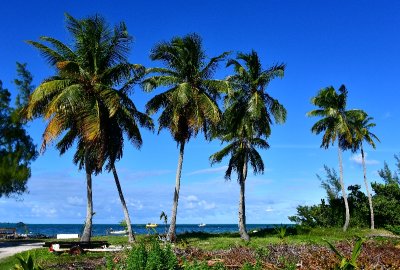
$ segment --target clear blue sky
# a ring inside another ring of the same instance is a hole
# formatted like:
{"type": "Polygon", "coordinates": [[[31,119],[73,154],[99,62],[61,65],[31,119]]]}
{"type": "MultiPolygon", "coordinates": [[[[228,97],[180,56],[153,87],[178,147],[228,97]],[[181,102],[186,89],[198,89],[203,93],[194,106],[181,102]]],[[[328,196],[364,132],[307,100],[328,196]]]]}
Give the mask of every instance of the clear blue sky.
{"type": "MultiPolygon", "coordinates": [[[[87,1],[29,1],[16,0],[2,2],[0,57],[0,78],[15,97],[15,88],[11,81],[16,77],[15,61],[27,62],[36,86],[53,71],[35,49],[26,44],[24,40],[36,40],[43,35],[54,37],[68,43],[70,39],[65,28],[64,11],[79,18],[98,13],[104,16],[111,25],[124,20],[135,40],[129,60],[149,67],[159,65],[149,60],[149,51],[155,43],[179,35],[195,32],[201,35],[208,55],[214,56],[224,51],[258,51],[264,67],[280,62],[287,63],[285,78],[272,82],[267,91],[288,109],[288,119],[285,125],[274,125],[269,142],[272,148],[262,153],[266,168],[265,174],[256,176],[249,174],[246,193],[248,223],[288,223],[287,216],[295,214],[296,205],[317,203],[325,195],[315,175],[323,173],[323,164],[337,168],[337,148],[325,150],[319,148],[321,137],[312,134],[309,129],[316,120],[307,118],[306,112],[313,109],[310,100],[320,88],[332,85],[337,88],[344,83],[349,90],[348,108],[362,108],[376,119],[377,126],[374,131],[382,139],[376,150],[368,148],[368,176],[371,181],[380,181],[377,172],[385,160],[393,167],[393,155],[400,150],[398,137],[400,109],[398,105],[400,94],[400,3],[396,1],[270,1],[87,1]]],[[[22,221],[28,223],[83,223],[85,214],[85,177],[72,163],[73,150],[60,157],[52,146],[32,164],[32,175],[28,185],[30,192],[17,199],[11,198],[0,198],[0,221],[22,221]]],[[[172,137],[165,131],[158,135],[143,131],[144,145],[139,152],[127,143],[124,157],[117,165],[133,223],[157,222],[161,211],[170,214],[178,152],[172,137]]],[[[218,141],[209,143],[199,136],[187,144],[184,161],[177,223],[236,223],[239,192],[237,182],[225,182],[223,177],[227,160],[210,168],[208,157],[222,147],[218,141]]],[[[124,219],[115,185],[111,174],[104,173],[94,179],[94,223],[114,223],[124,219]]],[[[344,153],[345,184],[362,184],[362,170],[355,155],[344,153]]],[[[29,132],[39,146],[44,125],[41,119],[30,123],[29,132]]],[[[144,109],[144,105],[155,93],[144,93],[137,87],[132,97],[139,108],[144,109]]],[[[222,65],[215,78],[222,78],[233,72],[222,65]]]]}

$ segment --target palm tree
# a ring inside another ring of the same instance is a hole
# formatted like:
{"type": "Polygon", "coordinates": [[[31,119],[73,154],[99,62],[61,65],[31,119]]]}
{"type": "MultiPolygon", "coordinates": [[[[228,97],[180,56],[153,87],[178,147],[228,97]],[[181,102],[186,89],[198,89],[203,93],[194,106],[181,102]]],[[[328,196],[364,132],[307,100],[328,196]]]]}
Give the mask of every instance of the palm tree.
{"type": "Polygon", "coordinates": [[[284,123],[286,119],[286,110],[278,101],[270,96],[265,90],[271,80],[277,77],[283,77],[285,66],[282,64],[273,66],[266,70],[262,69],[261,62],[256,52],[252,51],[250,54],[238,53],[236,60],[229,60],[227,66],[233,66],[235,74],[227,78],[231,88],[225,102],[226,110],[223,117],[223,120],[216,135],[224,142],[230,143],[220,151],[212,155],[210,158],[212,164],[219,162],[226,156],[230,154],[230,158],[228,168],[225,175],[225,179],[230,179],[232,170],[238,174],[238,182],[240,186],[239,211],[239,231],[242,238],[247,241],[249,237],[246,230],[245,201],[245,182],[247,177],[248,163],[252,166],[254,173],[263,173],[264,169],[264,165],[261,157],[255,148],[267,149],[269,146],[266,140],[271,133],[272,116],[276,123],[284,123]]]}
{"type": "MultiPolygon", "coordinates": [[[[108,131],[110,124],[119,125],[122,130],[127,133],[129,138],[136,146],[140,146],[141,142],[136,122],[145,125],[142,115],[136,111],[132,102],[127,98],[126,94],[129,89],[137,80],[137,74],[144,71],[140,66],[130,64],[127,60],[131,39],[123,22],[112,29],[107,25],[103,18],[97,15],[79,21],[66,13],[67,27],[73,38],[73,48],[69,47],[60,41],[50,37],[41,37],[42,42],[28,41],[28,43],[39,49],[50,65],[56,69],[56,75],[49,78],[40,84],[31,95],[26,110],[26,117],[30,119],[41,116],[48,120],[43,136],[42,152],[48,144],[63,135],[57,146],[62,154],[72,146],[74,141],[78,142],[74,162],[79,164],[80,169],[85,168],[86,173],[87,199],[87,212],[84,231],[80,241],[90,241],[93,214],[92,191],[92,174],[101,172],[104,163],[108,158],[110,170],[115,169],[114,162],[122,156],[122,144],[114,150],[109,145],[110,139],[108,135],[113,131],[108,131]],[[117,85],[122,85],[122,89],[116,90],[117,85]],[[50,43],[49,47],[44,42],[50,43]]],[[[115,178],[125,213],[127,213],[119,183],[118,177],[115,178]]]]}
{"type": "Polygon", "coordinates": [[[354,152],[360,150],[362,159],[364,181],[368,198],[370,210],[371,226],[372,231],[375,228],[374,223],[374,214],[372,202],[372,197],[369,191],[369,186],[366,173],[366,168],[365,155],[363,145],[363,140],[370,145],[375,149],[376,147],[374,140],[380,142],[379,138],[369,130],[377,125],[372,122],[373,118],[368,116],[366,113],[362,113],[360,116],[352,120],[354,126],[353,143],[348,147],[354,152]]]}
{"type": "Polygon", "coordinates": [[[159,124],[159,133],[163,128],[168,129],[179,147],[179,156],[176,176],[176,180],[168,239],[173,242],[176,237],[176,221],[180,187],[180,183],[183,160],[185,145],[191,137],[195,137],[199,132],[203,131],[207,138],[211,125],[215,125],[220,121],[221,113],[216,102],[220,92],[226,90],[227,86],[226,82],[212,79],[213,74],[219,62],[224,59],[227,53],[222,54],[207,61],[202,45],[201,38],[196,34],[192,34],[182,37],[174,37],[171,41],[159,43],[152,49],[150,57],[153,60],[159,60],[166,66],[162,68],[152,68],[147,71],[156,74],[146,79],[142,82],[143,88],[147,91],[151,91],[156,88],[162,86],[169,87],[166,91],[153,97],[146,105],[147,111],[150,115],[162,110],[158,120],[159,124]]]}
{"type": "Polygon", "coordinates": [[[321,147],[327,149],[331,145],[338,139],[338,154],[340,174],[339,178],[341,187],[342,194],[345,205],[345,223],[343,227],[343,231],[347,230],[350,220],[350,214],[343,176],[342,153],[343,149],[346,149],[345,145],[352,144],[353,142],[352,137],[352,133],[354,130],[354,126],[352,126],[351,119],[356,119],[361,116],[362,111],[358,110],[346,110],[347,96],[348,91],[343,84],[339,89],[339,93],[331,86],[322,89],[311,101],[312,104],[320,108],[307,113],[308,116],[312,116],[323,117],[313,125],[312,132],[318,134],[324,132],[322,140],[321,147]]]}

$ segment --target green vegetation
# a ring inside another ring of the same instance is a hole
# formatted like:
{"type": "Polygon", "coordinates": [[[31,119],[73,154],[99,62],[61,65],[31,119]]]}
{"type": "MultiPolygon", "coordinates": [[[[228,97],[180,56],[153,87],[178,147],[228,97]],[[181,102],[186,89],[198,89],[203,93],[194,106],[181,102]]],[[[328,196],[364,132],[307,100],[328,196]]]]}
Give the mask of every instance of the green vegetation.
{"type": "MultiPolygon", "coordinates": [[[[334,169],[330,169],[325,166],[326,176],[326,180],[319,177],[322,183],[322,187],[327,191],[327,203],[323,198],[320,204],[309,206],[297,206],[297,215],[289,217],[291,221],[304,226],[315,227],[336,227],[340,225],[344,218],[345,214],[343,210],[343,201],[339,193],[339,180],[334,169]]],[[[400,222],[400,182],[397,175],[400,170],[400,159],[395,155],[397,171],[393,173],[385,162],[384,168],[378,172],[384,183],[371,183],[373,193],[372,200],[374,207],[375,225],[379,228],[396,228],[400,222]]],[[[348,186],[349,194],[349,204],[351,211],[352,219],[350,224],[354,227],[366,227],[370,220],[370,212],[368,208],[368,197],[360,191],[360,185],[348,186]]]]}
{"type": "Polygon", "coordinates": [[[17,63],[17,68],[18,78],[14,81],[18,89],[19,93],[16,100],[16,104],[15,108],[10,106],[11,99],[11,95],[8,90],[3,88],[2,80],[0,83],[0,197],[4,196],[8,197],[14,194],[20,195],[26,191],[26,185],[29,178],[31,176],[30,163],[36,159],[37,153],[31,137],[27,133],[25,129],[24,122],[20,115],[21,109],[25,106],[32,87],[32,76],[26,68],[26,64],[17,63]]]}
{"type": "Polygon", "coordinates": [[[35,259],[30,255],[32,254],[28,253],[27,258],[21,257],[23,256],[17,257],[17,258],[20,263],[15,265],[15,270],[41,270],[45,269],[43,268],[35,262],[35,259]]]}
{"type": "MultiPolygon", "coordinates": [[[[254,233],[249,233],[252,241],[243,241],[238,233],[213,234],[203,233],[189,233],[178,235],[177,243],[173,246],[159,241],[155,236],[138,235],[136,241],[132,248],[122,252],[114,253],[88,253],[80,255],[70,255],[66,253],[58,255],[50,253],[45,248],[23,253],[0,261],[0,269],[12,269],[18,262],[18,256],[26,258],[30,253],[36,264],[40,265],[45,269],[60,269],[60,266],[71,265],[84,268],[89,266],[93,269],[188,269],[229,269],[224,266],[231,257],[224,257],[224,261],[219,259],[219,252],[238,252],[230,255],[237,259],[241,256],[252,256],[250,261],[236,262],[238,269],[271,269],[269,268],[259,268],[260,264],[265,266],[267,261],[271,261],[281,269],[296,269],[296,263],[301,262],[288,255],[295,250],[304,250],[308,245],[313,251],[327,252],[324,256],[330,256],[330,266],[339,265],[344,259],[350,263],[359,265],[360,259],[361,247],[359,242],[348,242],[358,236],[364,239],[368,238],[364,245],[368,244],[376,247],[380,250],[386,252],[381,247],[392,247],[400,244],[400,239],[392,238],[369,238],[370,233],[387,235],[387,231],[382,230],[358,229],[349,228],[345,233],[339,228],[319,228],[311,229],[299,226],[286,227],[283,243],[275,228],[261,229],[254,233]],[[328,240],[340,255],[345,257],[335,258],[334,253],[329,253],[328,240]],[[343,242],[349,247],[344,249],[343,242]]],[[[113,236],[93,237],[93,240],[107,240],[110,244],[121,245],[130,245],[126,238],[113,236]]],[[[307,250],[305,254],[300,253],[296,256],[308,255],[307,250]]],[[[361,262],[365,263],[365,256],[361,262]]]]}

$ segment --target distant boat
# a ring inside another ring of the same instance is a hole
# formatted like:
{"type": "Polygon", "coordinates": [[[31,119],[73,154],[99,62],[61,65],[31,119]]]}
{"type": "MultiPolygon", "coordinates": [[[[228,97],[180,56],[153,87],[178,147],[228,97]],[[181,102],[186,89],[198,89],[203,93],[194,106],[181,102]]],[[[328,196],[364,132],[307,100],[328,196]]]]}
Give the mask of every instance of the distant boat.
{"type": "Polygon", "coordinates": [[[156,228],[158,225],[159,224],[149,223],[147,225],[146,223],[146,228],[156,228]]]}
{"type": "Polygon", "coordinates": [[[115,231],[111,229],[109,232],[110,234],[117,235],[124,235],[128,233],[128,232],[127,230],[123,230],[115,231]]]}
{"type": "Polygon", "coordinates": [[[203,223],[202,223],[197,226],[201,227],[205,227],[207,225],[203,223]]]}

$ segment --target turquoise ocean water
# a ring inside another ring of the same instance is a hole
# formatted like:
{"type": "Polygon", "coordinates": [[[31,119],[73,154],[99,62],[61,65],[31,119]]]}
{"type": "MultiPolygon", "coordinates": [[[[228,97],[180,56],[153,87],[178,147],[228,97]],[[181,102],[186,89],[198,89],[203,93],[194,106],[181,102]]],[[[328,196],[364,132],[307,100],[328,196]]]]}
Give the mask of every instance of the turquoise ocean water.
{"type": "MultiPolygon", "coordinates": [[[[43,235],[48,237],[52,237],[58,234],[64,233],[75,234],[81,234],[83,228],[83,224],[26,224],[26,226],[22,226],[22,224],[8,223],[0,223],[0,227],[13,227],[17,228],[17,232],[20,234],[28,233],[32,235],[43,235]]],[[[179,234],[187,232],[198,232],[215,233],[238,232],[238,224],[208,224],[203,227],[199,227],[198,224],[178,224],[176,228],[177,233],[179,234]]],[[[124,230],[119,224],[94,224],[92,232],[94,236],[98,236],[107,235],[107,231],[112,228],[114,230],[124,230]]],[[[247,230],[249,231],[266,228],[281,226],[281,224],[247,224],[247,230]]],[[[144,234],[153,233],[154,231],[146,229],[144,224],[133,224],[133,229],[136,234],[144,234]]],[[[165,233],[167,227],[163,224],[158,224],[158,226],[155,230],[160,234],[165,233]]]]}

